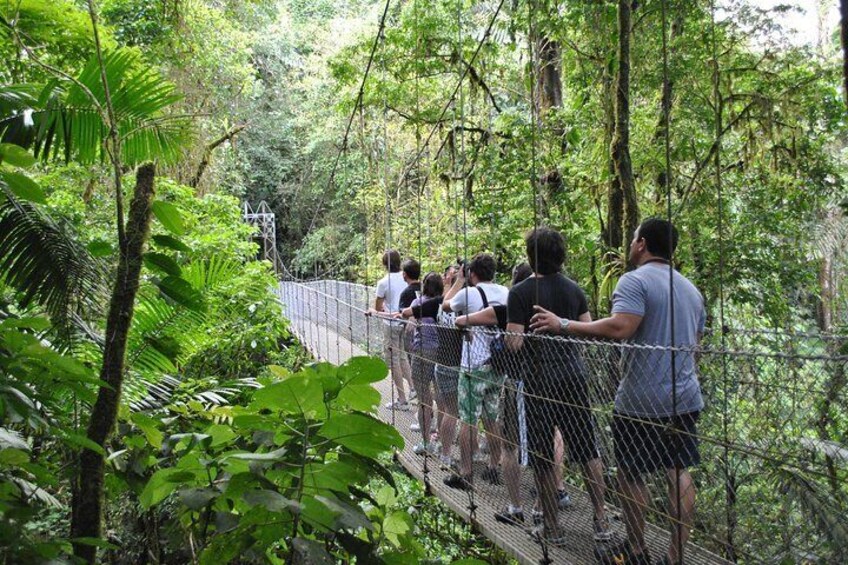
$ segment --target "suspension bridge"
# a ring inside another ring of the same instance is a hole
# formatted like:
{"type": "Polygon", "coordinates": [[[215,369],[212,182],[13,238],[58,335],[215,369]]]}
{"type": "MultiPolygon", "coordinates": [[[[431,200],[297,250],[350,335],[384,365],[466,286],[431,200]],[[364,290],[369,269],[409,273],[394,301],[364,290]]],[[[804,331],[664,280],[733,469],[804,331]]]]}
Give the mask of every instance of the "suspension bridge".
{"type": "MultiPolygon", "coordinates": [[[[844,386],[834,397],[832,383],[845,378],[848,356],[838,353],[846,339],[838,336],[789,334],[726,328],[722,340],[710,339],[697,352],[699,373],[706,404],[698,429],[703,463],[692,472],[697,488],[697,509],[685,555],[685,563],[771,562],[832,563],[838,554],[838,520],[828,520],[828,513],[841,513],[840,467],[848,458],[838,445],[817,433],[823,402],[848,406],[844,386]],[[763,524],[771,524],[776,539],[758,539],[749,533],[763,530],[763,524]],[[754,478],[765,478],[771,489],[753,489],[754,478]]],[[[531,520],[521,524],[499,523],[494,515],[510,501],[504,488],[479,479],[486,466],[476,458],[474,487],[468,491],[452,489],[442,482],[449,473],[431,453],[415,454],[412,447],[422,436],[410,428],[416,421],[415,410],[399,411],[384,407],[398,398],[390,377],[376,385],[383,399],[378,415],[402,434],[407,445],[397,453],[397,460],[454,512],[520,563],[595,563],[606,545],[627,539],[614,480],[616,466],[610,430],[613,394],[620,375],[617,362],[623,350],[633,345],[557,338],[578,350],[587,367],[591,402],[607,484],[605,504],[613,539],[600,543],[593,538],[592,505],[577,471],[566,466],[564,485],[572,503],[559,512],[558,521],[566,536],[566,543],[549,544],[530,535],[531,520]]],[[[316,359],[338,364],[357,355],[380,355],[385,321],[365,315],[374,300],[374,287],[334,280],[295,280],[278,257],[273,241],[262,245],[263,256],[273,262],[281,279],[277,294],[294,333],[316,359]]],[[[666,555],[673,519],[666,509],[665,484],[660,476],[651,480],[646,542],[653,557],[666,555]]],[[[257,226],[260,241],[273,233],[274,215],[265,205],[256,210],[245,206],[245,220],[257,226]]],[[[521,467],[520,494],[528,515],[535,496],[530,468],[521,467]]]]}

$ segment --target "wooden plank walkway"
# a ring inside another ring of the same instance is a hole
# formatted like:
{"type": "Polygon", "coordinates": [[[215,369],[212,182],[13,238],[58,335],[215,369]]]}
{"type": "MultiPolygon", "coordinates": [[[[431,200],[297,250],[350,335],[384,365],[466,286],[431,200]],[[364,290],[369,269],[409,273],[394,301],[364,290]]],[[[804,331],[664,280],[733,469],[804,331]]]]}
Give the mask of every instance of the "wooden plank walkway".
{"type": "MultiPolygon", "coordinates": [[[[473,501],[476,506],[475,525],[479,531],[508,554],[524,565],[536,565],[544,560],[542,546],[530,537],[528,528],[498,523],[493,514],[507,503],[504,487],[491,485],[479,479],[475,484],[473,501]]],[[[598,545],[592,538],[592,508],[587,493],[575,488],[568,488],[573,505],[559,513],[560,524],[570,540],[566,547],[561,549],[548,548],[548,556],[553,564],[595,564],[594,550],[598,545]]],[[[301,319],[293,321],[292,330],[316,358],[340,365],[351,357],[368,354],[365,350],[327,326],[301,319]]],[[[420,440],[420,434],[410,431],[410,425],[416,421],[415,410],[393,412],[382,405],[392,400],[391,379],[387,378],[375,385],[383,397],[378,415],[386,422],[393,423],[405,440],[406,448],[397,454],[397,458],[409,474],[425,482],[424,457],[412,453],[412,446],[420,440]]],[[[471,521],[469,509],[471,497],[468,493],[447,487],[442,482],[448,473],[440,468],[436,459],[429,457],[426,476],[432,492],[453,511],[467,521],[471,521]]],[[[652,556],[663,556],[669,542],[669,532],[650,523],[645,534],[652,556]]],[[[730,563],[717,555],[689,542],[686,551],[686,563],[693,565],[730,563]]],[[[625,531],[618,508],[608,505],[608,511],[615,536],[614,541],[625,539],[625,531]]],[[[532,501],[531,490],[533,483],[531,471],[525,468],[522,472],[522,500],[532,501]]],[[[475,463],[475,475],[479,476],[484,463],[475,463]]],[[[379,353],[372,348],[371,354],[379,353]]]]}

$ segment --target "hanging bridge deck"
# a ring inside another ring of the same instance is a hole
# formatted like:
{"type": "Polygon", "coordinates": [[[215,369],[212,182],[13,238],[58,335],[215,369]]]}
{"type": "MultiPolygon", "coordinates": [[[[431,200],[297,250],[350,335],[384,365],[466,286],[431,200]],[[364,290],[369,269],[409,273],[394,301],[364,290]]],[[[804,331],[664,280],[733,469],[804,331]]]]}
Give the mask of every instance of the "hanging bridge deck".
{"type": "MultiPolygon", "coordinates": [[[[345,300],[338,297],[318,303],[314,301],[316,294],[294,287],[295,283],[282,283],[280,295],[294,332],[306,348],[317,358],[335,364],[341,364],[351,357],[379,353],[379,323],[370,330],[361,309],[354,304],[363,304],[362,297],[348,295],[345,300]],[[364,324],[364,329],[355,329],[364,324]]],[[[410,474],[420,480],[429,482],[432,493],[466,521],[471,521],[469,509],[471,499],[468,493],[447,487],[442,481],[449,474],[440,468],[435,458],[428,458],[428,469],[425,478],[424,457],[413,454],[412,446],[420,440],[420,434],[410,431],[410,425],[416,421],[415,403],[409,411],[393,412],[382,405],[392,400],[391,378],[387,378],[374,385],[384,398],[377,413],[381,419],[394,425],[405,441],[406,447],[397,454],[397,459],[410,474]]],[[[474,503],[476,507],[474,523],[478,531],[522,564],[535,565],[543,561],[543,548],[529,534],[527,526],[522,527],[496,522],[493,515],[507,503],[504,486],[493,486],[479,479],[475,483],[474,503]]],[[[550,563],[596,563],[595,548],[599,546],[592,538],[592,506],[585,491],[567,486],[572,500],[571,508],[559,512],[559,523],[569,539],[564,549],[548,548],[550,563]]],[[[669,532],[649,523],[646,532],[646,540],[653,556],[662,556],[669,544],[669,532]]],[[[709,564],[730,562],[690,542],[685,553],[687,564],[709,564]]],[[[615,536],[613,543],[625,539],[625,532],[618,508],[608,505],[608,513],[615,536]]],[[[531,502],[532,472],[523,467],[521,482],[522,500],[531,502]]],[[[483,464],[475,462],[475,477],[483,468],[483,464]]]]}

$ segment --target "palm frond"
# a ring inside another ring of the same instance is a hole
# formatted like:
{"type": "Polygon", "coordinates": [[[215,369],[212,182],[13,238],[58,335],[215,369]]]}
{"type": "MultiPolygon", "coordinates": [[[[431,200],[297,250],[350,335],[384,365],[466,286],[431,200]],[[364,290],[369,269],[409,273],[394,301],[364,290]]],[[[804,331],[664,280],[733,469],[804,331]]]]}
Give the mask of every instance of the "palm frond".
{"type": "MultiPolygon", "coordinates": [[[[227,311],[199,312],[162,299],[160,295],[150,292],[141,292],[138,299],[128,343],[126,364],[129,374],[125,390],[125,400],[131,406],[161,406],[165,401],[165,392],[181,382],[178,375],[181,364],[204,347],[208,342],[206,328],[211,318],[218,319],[230,315],[227,311]]],[[[228,287],[245,266],[241,261],[221,256],[213,256],[208,259],[194,261],[182,267],[182,277],[197,291],[206,296],[216,293],[228,291],[228,287]]],[[[227,392],[226,387],[221,390],[202,391],[197,393],[199,401],[212,403],[223,402],[227,392]]],[[[247,297],[259,297],[268,290],[260,279],[255,285],[239,288],[239,292],[245,292],[247,297]]]]}
{"type": "Polygon", "coordinates": [[[79,242],[69,228],[60,224],[33,204],[16,199],[5,186],[0,183],[0,275],[5,283],[22,293],[22,307],[37,302],[52,315],[65,318],[84,307],[93,308],[104,289],[103,268],[79,242]]]}
{"type": "Polygon", "coordinates": [[[126,365],[129,370],[153,379],[155,375],[175,374],[180,360],[198,348],[201,338],[198,333],[205,319],[203,313],[172,304],[151,293],[141,293],[138,298],[127,347],[126,365]]]}
{"type": "MultiPolygon", "coordinates": [[[[35,153],[45,159],[61,155],[66,160],[74,159],[85,164],[103,159],[103,141],[109,132],[102,116],[106,101],[98,59],[92,58],[76,78],[77,82],[66,86],[55,80],[40,87],[29,85],[0,85],[0,136],[4,141],[35,149],[35,153]]],[[[154,158],[171,163],[180,157],[182,147],[189,138],[189,122],[184,118],[169,117],[166,110],[181,98],[173,84],[165,81],[157,71],[143,62],[137,51],[130,49],[118,49],[104,55],[103,62],[122,146],[122,160],[130,166],[154,158]]]]}

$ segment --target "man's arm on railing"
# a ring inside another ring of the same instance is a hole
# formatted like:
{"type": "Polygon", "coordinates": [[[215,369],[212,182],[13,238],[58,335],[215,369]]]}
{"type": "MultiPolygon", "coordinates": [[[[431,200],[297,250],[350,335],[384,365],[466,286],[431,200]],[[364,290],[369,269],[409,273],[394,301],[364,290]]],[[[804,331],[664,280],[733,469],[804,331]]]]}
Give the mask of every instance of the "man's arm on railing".
{"type": "Polygon", "coordinates": [[[474,313],[457,317],[455,321],[455,325],[460,328],[468,326],[494,326],[498,325],[498,319],[494,307],[490,306],[489,307],[474,313]]]}
{"type": "Polygon", "coordinates": [[[536,313],[531,319],[530,329],[535,333],[549,333],[566,335],[567,334],[621,340],[629,339],[637,330],[642,320],[642,316],[626,313],[615,313],[610,317],[591,322],[591,317],[588,312],[581,315],[579,321],[564,321],[553,313],[538,306],[534,306],[536,313]]]}

